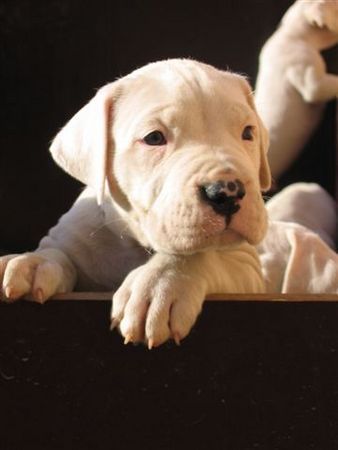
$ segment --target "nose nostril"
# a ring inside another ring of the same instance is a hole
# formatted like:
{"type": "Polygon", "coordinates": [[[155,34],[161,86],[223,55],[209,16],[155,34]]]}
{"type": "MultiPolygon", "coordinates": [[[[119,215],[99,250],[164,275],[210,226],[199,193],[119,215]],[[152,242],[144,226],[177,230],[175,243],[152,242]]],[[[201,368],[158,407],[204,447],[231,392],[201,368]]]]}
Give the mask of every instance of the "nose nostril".
{"type": "Polygon", "coordinates": [[[236,183],[232,181],[231,181],[227,183],[227,187],[230,192],[234,192],[236,189],[236,183]]]}
{"type": "Polygon", "coordinates": [[[237,179],[236,181],[237,189],[236,197],[239,199],[242,199],[246,194],[245,188],[243,184],[240,180],[237,179]]]}

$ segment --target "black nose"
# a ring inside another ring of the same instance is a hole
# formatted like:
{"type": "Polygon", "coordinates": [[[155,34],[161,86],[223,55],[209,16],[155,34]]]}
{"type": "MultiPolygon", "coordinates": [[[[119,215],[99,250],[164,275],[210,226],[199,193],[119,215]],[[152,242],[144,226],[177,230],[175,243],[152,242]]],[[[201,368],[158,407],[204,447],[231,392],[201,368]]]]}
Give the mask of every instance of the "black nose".
{"type": "Polygon", "coordinates": [[[200,187],[202,199],[212,207],[216,213],[226,216],[228,219],[240,209],[240,205],[238,204],[238,200],[242,199],[246,194],[244,185],[239,179],[228,181],[221,180],[216,182],[206,184],[200,187]]]}

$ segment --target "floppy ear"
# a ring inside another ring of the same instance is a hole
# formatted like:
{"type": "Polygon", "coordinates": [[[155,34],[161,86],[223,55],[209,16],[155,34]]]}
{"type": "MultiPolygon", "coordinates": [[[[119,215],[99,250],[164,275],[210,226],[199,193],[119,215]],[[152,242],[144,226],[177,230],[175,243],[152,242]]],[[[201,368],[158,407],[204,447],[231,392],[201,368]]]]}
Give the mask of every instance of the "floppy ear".
{"type": "MultiPolygon", "coordinates": [[[[108,170],[112,173],[112,167],[107,167],[111,159],[112,144],[110,134],[113,99],[117,82],[106,85],[100,89],[92,100],[89,101],[61,130],[57,135],[51,144],[50,151],[55,161],[68,173],[83,183],[93,188],[96,192],[98,203],[101,204],[104,196],[108,170]]],[[[109,176],[109,188],[115,200],[115,193],[118,203],[123,195],[118,188],[113,177],[109,176]]]]}
{"type": "Polygon", "coordinates": [[[271,174],[270,167],[268,162],[267,155],[269,144],[269,137],[268,132],[260,117],[256,112],[258,119],[260,130],[260,167],[259,174],[261,190],[265,192],[269,190],[271,186],[271,174]]]}
{"type": "Polygon", "coordinates": [[[262,191],[268,191],[271,186],[271,174],[269,165],[267,155],[269,144],[269,137],[268,132],[261,119],[257,112],[254,100],[254,96],[249,83],[248,83],[244,77],[240,76],[246,94],[247,100],[250,106],[254,111],[257,117],[258,122],[259,126],[260,154],[260,165],[259,174],[260,186],[262,191]]]}

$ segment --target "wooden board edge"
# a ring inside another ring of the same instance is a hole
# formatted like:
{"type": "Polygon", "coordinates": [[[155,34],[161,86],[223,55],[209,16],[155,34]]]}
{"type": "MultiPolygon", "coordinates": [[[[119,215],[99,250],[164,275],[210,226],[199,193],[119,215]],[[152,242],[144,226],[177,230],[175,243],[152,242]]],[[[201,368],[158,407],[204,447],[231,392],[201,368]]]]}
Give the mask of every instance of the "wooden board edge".
{"type": "MultiPolygon", "coordinates": [[[[338,302],[338,294],[319,294],[296,293],[290,294],[283,294],[279,293],[273,294],[269,293],[259,294],[241,294],[225,293],[223,294],[211,294],[206,297],[206,301],[258,301],[262,302],[277,301],[302,302],[306,302],[313,301],[311,302],[329,301],[338,302]]],[[[70,293],[56,295],[50,300],[57,301],[111,301],[113,294],[112,292],[72,292],[70,293]]]]}

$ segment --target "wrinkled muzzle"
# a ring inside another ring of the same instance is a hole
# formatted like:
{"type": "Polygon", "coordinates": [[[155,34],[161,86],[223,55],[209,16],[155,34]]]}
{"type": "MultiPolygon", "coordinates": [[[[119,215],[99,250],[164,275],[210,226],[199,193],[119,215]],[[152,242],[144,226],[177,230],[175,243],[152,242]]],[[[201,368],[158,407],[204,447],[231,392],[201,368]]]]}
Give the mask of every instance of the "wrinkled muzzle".
{"type": "Polygon", "coordinates": [[[248,164],[245,168],[240,160],[230,156],[220,158],[206,157],[206,151],[199,157],[195,155],[193,159],[188,155],[178,158],[168,167],[163,167],[163,183],[158,195],[154,200],[151,206],[144,215],[140,217],[140,224],[152,248],[158,251],[163,251],[171,253],[190,253],[211,248],[219,248],[235,245],[245,240],[252,244],[256,244],[263,238],[266,231],[267,221],[266,213],[257,176],[253,168],[248,164]]]}

